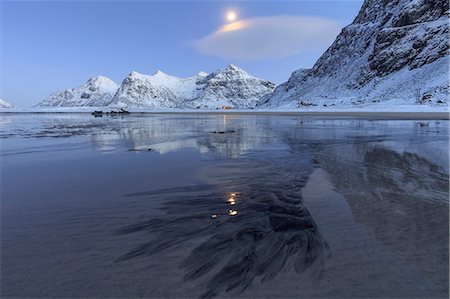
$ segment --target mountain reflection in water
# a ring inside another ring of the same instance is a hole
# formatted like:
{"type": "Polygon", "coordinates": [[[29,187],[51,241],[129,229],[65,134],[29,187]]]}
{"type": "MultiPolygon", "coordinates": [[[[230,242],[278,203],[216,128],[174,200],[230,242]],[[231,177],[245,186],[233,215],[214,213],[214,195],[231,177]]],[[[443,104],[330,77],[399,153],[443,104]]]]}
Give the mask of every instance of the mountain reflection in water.
{"type": "Polygon", "coordinates": [[[355,219],[373,229],[379,239],[412,263],[416,264],[423,274],[445,283],[448,278],[449,246],[449,227],[444,225],[449,223],[448,201],[449,197],[449,181],[448,170],[444,169],[445,165],[440,166],[417,154],[408,152],[400,152],[386,148],[381,144],[359,144],[340,147],[338,151],[334,149],[327,149],[317,153],[316,157],[321,165],[330,176],[334,185],[345,197],[349,204],[355,219]],[[417,258],[426,255],[427,259],[417,258]]]}
{"type": "Polygon", "coordinates": [[[323,117],[251,115],[151,115],[95,118],[87,115],[8,115],[0,123],[0,137],[2,141],[2,297],[231,297],[374,297],[448,297],[449,207],[449,144],[448,121],[378,120],[323,117]]]}

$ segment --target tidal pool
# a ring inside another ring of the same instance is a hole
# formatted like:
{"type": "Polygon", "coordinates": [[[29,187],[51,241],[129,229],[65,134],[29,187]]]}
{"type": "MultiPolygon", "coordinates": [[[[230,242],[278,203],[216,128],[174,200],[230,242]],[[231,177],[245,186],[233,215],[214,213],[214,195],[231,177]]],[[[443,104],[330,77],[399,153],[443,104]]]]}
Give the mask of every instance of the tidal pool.
{"type": "Polygon", "coordinates": [[[95,117],[85,114],[2,114],[0,119],[1,171],[1,297],[68,297],[72,298],[135,297],[205,297],[253,297],[257,298],[308,297],[328,298],[369,297],[448,298],[449,291],[449,122],[440,120],[386,120],[314,116],[157,114],[95,117]]]}

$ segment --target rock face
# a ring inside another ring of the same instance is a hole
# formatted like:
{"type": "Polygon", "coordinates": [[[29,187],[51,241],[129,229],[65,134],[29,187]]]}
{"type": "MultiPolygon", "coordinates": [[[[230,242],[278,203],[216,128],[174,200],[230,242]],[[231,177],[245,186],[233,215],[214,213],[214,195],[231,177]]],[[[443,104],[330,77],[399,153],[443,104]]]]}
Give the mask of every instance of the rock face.
{"type": "Polygon", "coordinates": [[[123,81],[111,104],[113,106],[121,107],[144,108],[194,108],[210,109],[219,108],[223,106],[229,106],[235,108],[253,108],[258,104],[262,97],[271,93],[274,89],[275,85],[268,81],[256,78],[252,76],[240,68],[234,65],[229,65],[225,69],[219,70],[209,75],[202,72],[195,76],[187,78],[181,78],[170,76],[159,71],[152,76],[145,75],[133,72],[123,81]]]}
{"type": "Polygon", "coordinates": [[[89,79],[82,87],[68,89],[51,94],[48,98],[36,105],[38,107],[66,107],[89,106],[106,106],[111,102],[119,86],[114,82],[108,78],[101,76],[100,76],[89,79]]]}
{"type": "Polygon", "coordinates": [[[310,70],[295,71],[288,81],[277,88],[273,95],[266,97],[263,102],[267,106],[293,106],[302,101],[317,105],[342,104],[354,104],[392,100],[398,100],[397,103],[406,104],[437,103],[446,102],[448,95],[448,58],[449,42],[448,15],[449,5],[447,0],[366,0],[353,23],[344,28],[335,41],[310,70]]]}
{"type": "Polygon", "coordinates": [[[0,99],[0,108],[13,108],[14,106],[10,103],[2,99],[0,99]]]}

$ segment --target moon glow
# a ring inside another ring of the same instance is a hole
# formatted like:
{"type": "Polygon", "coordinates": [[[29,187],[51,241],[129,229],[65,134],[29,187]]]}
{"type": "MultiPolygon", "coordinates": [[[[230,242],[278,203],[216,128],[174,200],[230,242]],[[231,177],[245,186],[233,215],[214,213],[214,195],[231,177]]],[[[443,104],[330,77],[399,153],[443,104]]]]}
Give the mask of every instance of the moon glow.
{"type": "Polygon", "coordinates": [[[227,21],[232,22],[234,22],[236,20],[237,16],[236,12],[232,11],[228,11],[227,15],[226,16],[227,21]]]}

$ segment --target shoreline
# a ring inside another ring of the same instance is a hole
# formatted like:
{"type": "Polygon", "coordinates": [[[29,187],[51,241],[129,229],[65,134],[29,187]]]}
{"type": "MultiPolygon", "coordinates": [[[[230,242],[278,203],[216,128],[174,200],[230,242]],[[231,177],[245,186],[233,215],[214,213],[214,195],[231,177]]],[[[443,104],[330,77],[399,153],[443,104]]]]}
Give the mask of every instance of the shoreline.
{"type": "MultiPolygon", "coordinates": [[[[347,117],[356,118],[379,119],[412,120],[450,120],[450,112],[430,111],[410,111],[406,112],[390,111],[278,111],[274,110],[270,111],[250,111],[246,110],[236,111],[204,111],[206,110],[198,111],[187,110],[185,111],[168,111],[156,110],[154,111],[130,111],[130,114],[126,115],[116,115],[126,117],[126,116],[149,115],[153,114],[157,115],[161,115],[165,114],[172,115],[178,114],[183,115],[195,114],[200,115],[264,115],[287,116],[299,116],[322,117],[347,117]]],[[[31,111],[0,111],[0,114],[91,114],[92,111],[43,111],[29,110],[31,111]]]]}
{"type": "Polygon", "coordinates": [[[349,111],[236,111],[218,112],[214,111],[208,112],[182,112],[173,111],[169,112],[131,112],[131,114],[208,114],[235,115],[266,115],[289,116],[321,116],[366,118],[389,119],[402,119],[409,120],[407,119],[416,120],[424,119],[437,120],[450,120],[450,113],[446,112],[390,112],[380,111],[381,112],[366,111],[368,112],[358,111],[353,112],[349,111]]]}

